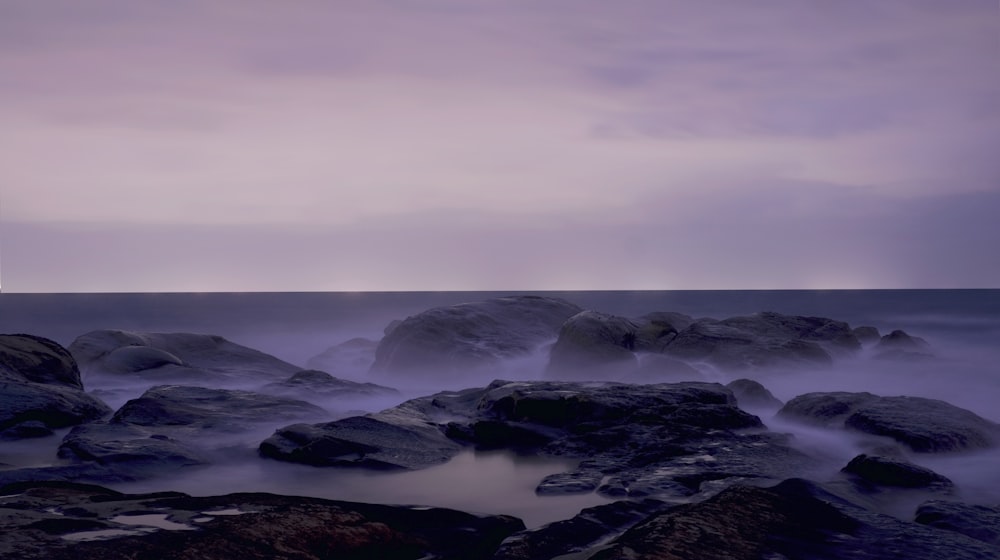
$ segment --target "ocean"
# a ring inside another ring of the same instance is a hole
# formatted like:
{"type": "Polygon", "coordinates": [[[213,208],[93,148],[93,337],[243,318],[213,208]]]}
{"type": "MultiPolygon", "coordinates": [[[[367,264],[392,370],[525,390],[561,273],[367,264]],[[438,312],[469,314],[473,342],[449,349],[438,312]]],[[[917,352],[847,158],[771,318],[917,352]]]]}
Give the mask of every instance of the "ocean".
{"type": "MultiPolygon", "coordinates": [[[[356,337],[378,340],[389,323],[430,308],[509,295],[533,295],[563,298],[584,308],[625,316],[636,316],[655,311],[675,311],[698,317],[723,318],[765,311],[832,318],[857,326],[875,326],[883,335],[898,328],[927,340],[936,359],[925,362],[843,361],[833,367],[789,372],[756,371],[753,375],[783,401],[808,391],[868,391],[883,395],[908,395],[942,399],[1000,423],[1000,290],[779,290],[771,291],[588,291],[542,292],[170,293],[80,294],[0,294],[0,334],[26,333],[47,337],[67,347],[78,336],[93,330],[109,328],[146,332],[189,332],[219,335],[301,366],[328,348],[356,337]]],[[[415,473],[377,475],[284,464],[256,457],[255,441],[246,440],[232,461],[194,474],[118,485],[122,491],[173,490],[205,495],[236,491],[266,491],[375,502],[437,505],[488,513],[509,513],[523,518],[531,526],[568,517],[583,507],[606,501],[598,495],[538,498],[533,487],[543,476],[567,469],[568,461],[521,457],[506,453],[464,453],[448,464],[415,473]]],[[[925,463],[988,499],[1000,502],[995,475],[1000,464],[997,452],[952,458],[929,458],[925,463]]],[[[0,461],[15,466],[43,465],[60,441],[52,438],[39,442],[2,443],[0,461]]],[[[544,354],[534,361],[515,364],[492,377],[532,379],[544,366],[544,354]]],[[[455,387],[413,386],[399,400],[448,388],[483,386],[490,378],[460,379],[455,387]]],[[[844,464],[857,450],[842,440],[831,447],[831,464],[844,464]]],[[[364,367],[328,372],[352,380],[367,380],[364,367]]],[[[728,382],[734,377],[731,373],[708,371],[707,381],[728,382]]],[[[817,436],[803,431],[797,435],[807,438],[817,436]]]]}

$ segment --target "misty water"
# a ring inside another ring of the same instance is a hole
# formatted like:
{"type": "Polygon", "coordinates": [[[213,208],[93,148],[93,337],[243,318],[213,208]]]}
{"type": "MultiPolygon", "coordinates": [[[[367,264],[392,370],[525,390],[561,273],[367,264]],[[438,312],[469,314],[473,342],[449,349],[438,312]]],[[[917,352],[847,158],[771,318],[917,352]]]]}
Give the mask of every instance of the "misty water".
{"type": "MultiPolygon", "coordinates": [[[[529,294],[562,297],[585,308],[626,316],[637,316],[654,311],[676,311],[699,317],[723,318],[765,311],[825,317],[878,328],[883,334],[898,328],[929,341],[934,360],[893,361],[869,359],[866,355],[839,358],[833,367],[803,367],[733,373],[698,365],[704,381],[727,382],[739,377],[756,378],[783,402],[810,391],[866,391],[885,396],[906,395],[940,399],[1000,423],[1000,290],[888,291],[578,292],[535,292],[529,294]]],[[[110,294],[0,294],[0,332],[38,334],[68,346],[76,337],[94,329],[112,328],[145,332],[188,332],[216,334],[303,367],[327,348],[357,337],[378,340],[389,323],[432,307],[527,292],[438,292],[430,293],[110,294]]],[[[285,422],[210,443],[217,452],[214,464],[177,474],[113,487],[126,492],[177,491],[200,495],[258,491],[368,502],[450,507],[471,512],[512,514],[523,519],[529,527],[572,516],[582,508],[608,501],[595,494],[538,498],[533,490],[544,476],[573,468],[575,460],[518,456],[512,453],[465,451],[446,464],[414,472],[384,473],[302,466],[259,458],[255,446],[285,422]]],[[[400,395],[347,400],[317,397],[312,401],[328,410],[330,420],[353,413],[377,411],[411,398],[445,390],[482,386],[494,379],[538,379],[548,358],[544,347],[535,355],[465,377],[434,380],[372,377],[364,363],[346,361],[328,372],[343,379],[371,381],[400,389],[400,395]]],[[[962,501],[1000,504],[1000,450],[958,454],[916,455],[910,459],[955,481],[962,501]]],[[[872,438],[844,432],[808,427],[774,418],[773,413],[754,410],[771,430],[795,434],[794,443],[809,454],[827,459],[828,470],[802,474],[824,481],[866,447],[872,438]]],[[[13,467],[52,465],[63,431],[50,438],[0,442],[0,462],[13,467]]],[[[85,376],[84,386],[115,408],[164,379],[149,382],[85,376]]]]}

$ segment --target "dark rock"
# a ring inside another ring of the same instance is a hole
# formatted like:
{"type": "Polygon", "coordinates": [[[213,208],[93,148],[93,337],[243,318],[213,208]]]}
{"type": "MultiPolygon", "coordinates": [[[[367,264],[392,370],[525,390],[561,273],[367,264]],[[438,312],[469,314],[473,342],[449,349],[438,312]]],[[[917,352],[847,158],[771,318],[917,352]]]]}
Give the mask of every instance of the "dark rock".
{"type": "MultiPolygon", "coordinates": [[[[659,353],[676,337],[678,330],[690,324],[692,319],[688,316],[677,313],[664,312],[652,313],[639,318],[633,319],[592,311],[584,311],[569,318],[560,328],[558,338],[551,350],[547,373],[551,377],[574,379],[619,377],[636,373],[636,353],[659,353]]],[[[675,370],[686,368],[685,374],[698,372],[682,362],[673,359],[672,365],[675,370]]]]}
{"type": "Polygon", "coordinates": [[[902,330],[894,330],[881,338],[877,346],[878,349],[890,349],[917,350],[926,348],[930,345],[924,339],[911,336],[902,330]]]}
{"type": "Polygon", "coordinates": [[[64,439],[59,448],[59,457],[79,463],[93,463],[104,468],[81,473],[81,479],[104,482],[127,480],[138,480],[174,471],[179,468],[204,465],[209,462],[203,452],[190,445],[164,435],[156,430],[137,426],[115,423],[94,423],[74,428],[64,439]]]}
{"type": "Polygon", "coordinates": [[[504,359],[527,356],[549,340],[553,339],[564,321],[580,311],[579,307],[560,299],[531,296],[515,296],[431,309],[410,317],[388,332],[378,345],[372,369],[375,373],[396,372],[423,372],[429,374],[450,376],[480,367],[493,365],[504,359]]]}
{"type": "Polygon", "coordinates": [[[834,393],[811,393],[796,397],[787,403],[778,413],[782,417],[825,426],[842,426],[870,434],[892,438],[918,452],[946,452],[990,448],[1000,439],[1000,426],[971,412],[938,400],[915,397],[882,397],[867,393],[834,393]]]}
{"type": "Polygon", "coordinates": [[[828,364],[832,361],[831,354],[852,353],[860,348],[860,344],[846,323],[824,318],[783,315],[770,311],[749,316],[728,318],[724,320],[702,319],[681,330],[665,349],[666,353],[685,360],[705,361],[724,369],[740,369],[781,366],[799,363],[828,364]]]}
{"type": "Polygon", "coordinates": [[[592,311],[583,311],[566,320],[559,330],[558,338],[550,353],[550,360],[547,367],[547,374],[551,377],[576,378],[586,378],[635,369],[636,363],[635,354],[639,324],[629,319],[592,311]]]}
{"type": "Polygon", "coordinates": [[[165,380],[187,379],[199,383],[211,382],[224,387],[227,383],[244,385],[249,381],[274,381],[287,378],[301,368],[259,351],[236,344],[216,335],[184,333],[141,333],[116,330],[98,330],[80,336],[68,348],[87,375],[106,376],[123,376],[134,379],[165,380]]]}
{"type": "Polygon", "coordinates": [[[675,506],[658,500],[648,498],[640,500],[619,501],[584,509],[577,515],[570,519],[555,522],[535,530],[518,533],[503,541],[493,560],[530,560],[555,558],[560,555],[583,551],[598,542],[606,541],[622,532],[636,523],[652,515],[666,511],[675,506]]]}
{"type": "Polygon", "coordinates": [[[371,383],[360,383],[337,378],[323,371],[313,370],[302,370],[284,381],[265,385],[260,390],[269,394],[295,395],[306,400],[311,396],[332,397],[355,397],[394,396],[400,393],[395,389],[371,383]]]}
{"type": "Polygon", "coordinates": [[[286,461],[322,466],[361,467],[383,470],[406,469],[418,469],[445,462],[456,454],[463,446],[445,437],[442,428],[415,414],[407,415],[397,410],[363,416],[357,416],[318,425],[298,424],[282,428],[260,445],[259,450],[263,456],[286,461]]]}
{"type": "Polygon", "coordinates": [[[0,432],[4,438],[35,437],[48,434],[47,430],[72,426],[98,419],[110,413],[110,409],[99,400],[83,392],[78,368],[71,355],[59,345],[47,339],[28,335],[0,335],[0,432]]]}
{"type": "Polygon", "coordinates": [[[861,344],[865,346],[876,344],[880,341],[881,336],[877,328],[870,326],[861,326],[852,329],[852,332],[861,344]]]}
{"type": "Polygon", "coordinates": [[[322,557],[352,560],[383,558],[393,560],[431,558],[454,560],[491,558],[503,539],[525,527],[519,520],[505,516],[481,516],[445,509],[377,505],[265,494],[235,494],[211,497],[192,497],[177,493],[126,495],[98,487],[63,483],[28,483],[4,487],[1,493],[9,496],[0,502],[0,556],[5,558],[67,560],[106,560],[130,558],[280,558],[288,560],[315,560],[322,557]]]}
{"type": "Polygon", "coordinates": [[[202,388],[187,386],[166,385],[150,388],[141,397],[129,401],[117,411],[111,419],[112,423],[161,428],[183,428],[184,433],[203,433],[211,431],[221,433],[246,431],[256,424],[286,422],[290,420],[329,417],[324,409],[303,401],[246,391],[202,388]]]}
{"type": "Polygon", "coordinates": [[[615,383],[523,382],[497,381],[485,387],[415,399],[381,413],[318,425],[297,425],[282,429],[260,446],[261,453],[274,458],[317,465],[358,466],[373,468],[421,468],[445,461],[467,445],[490,449],[503,448],[546,455],[585,458],[575,469],[546,478],[536,490],[542,494],[574,493],[594,490],[610,496],[662,496],[687,497],[703,492],[715,492],[740,480],[780,480],[816,463],[790,445],[788,436],[765,433],[760,419],[737,408],[733,394],[719,384],[697,383],[634,385],[615,383]]]}
{"type": "Polygon", "coordinates": [[[956,532],[1000,548],[1000,506],[990,506],[967,504],[955,502],[932,500],[920,505],[916,512],[915,522],[941,529],[956,532]]]}
{"type": "Polygon", "coordinates": [[[905,488],[952,487],[953,483],[947,478],[929,469],[898,459],[861,454],[852,459],[841,471],[857,477],[866,483],[880,486],[901,487],[905,488]]]}
{"type": "Polygon", "coordinates": [[[732,381],[726,385],[734,394],[739,404],[751,408],[774,409],[780,408],[783,404],[780,400],[776,398],[762,385],[758,382],[753,380],[743,378],[732,381]]]}
{"type": "Polygon", "coordinates": [[[792,478],[772,488],[738,486],[732,487],[701,503],[681,505],[636,525],[606,545],[599,545],[574,557],[587,560],[720,559],[802,558],[817,559],[870,558],[908,560],[936,560],[942,558],[968,560],[997,557],[998,549],[960,535],[952,534],[865,510],[842,500],[807,481],[792,478]]]}

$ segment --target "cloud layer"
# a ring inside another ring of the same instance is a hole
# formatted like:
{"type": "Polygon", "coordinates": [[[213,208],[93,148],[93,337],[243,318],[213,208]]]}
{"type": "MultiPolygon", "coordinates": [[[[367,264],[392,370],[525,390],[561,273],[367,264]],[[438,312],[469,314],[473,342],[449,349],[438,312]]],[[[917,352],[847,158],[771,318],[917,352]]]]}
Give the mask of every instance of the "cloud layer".
{"type": "Polygon", "coordinates": [[[979,251],[996,244],[1000,170],[994,147],[1000,144],[1000,16],[993,1],[765,2],[501,2],[319,2],[23,2],[0,0],[0,149],[4,179],[1,214],[3,289],[14,291],[537,289],[904,287],[1000,287],[1000,268],[979,251]]]}

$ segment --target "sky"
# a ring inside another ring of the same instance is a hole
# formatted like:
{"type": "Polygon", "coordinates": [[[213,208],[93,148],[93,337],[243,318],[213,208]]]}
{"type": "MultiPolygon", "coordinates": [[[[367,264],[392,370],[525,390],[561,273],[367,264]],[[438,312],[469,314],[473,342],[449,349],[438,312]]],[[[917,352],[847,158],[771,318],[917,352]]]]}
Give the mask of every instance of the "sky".
{"type": "Polygon", "coordinates": [[[173,0],[0,0],[0,285],[5,292],[282,291],[701,289],[1000,288],[1000,4],[995,0],[483,0],[173,0]]]}

